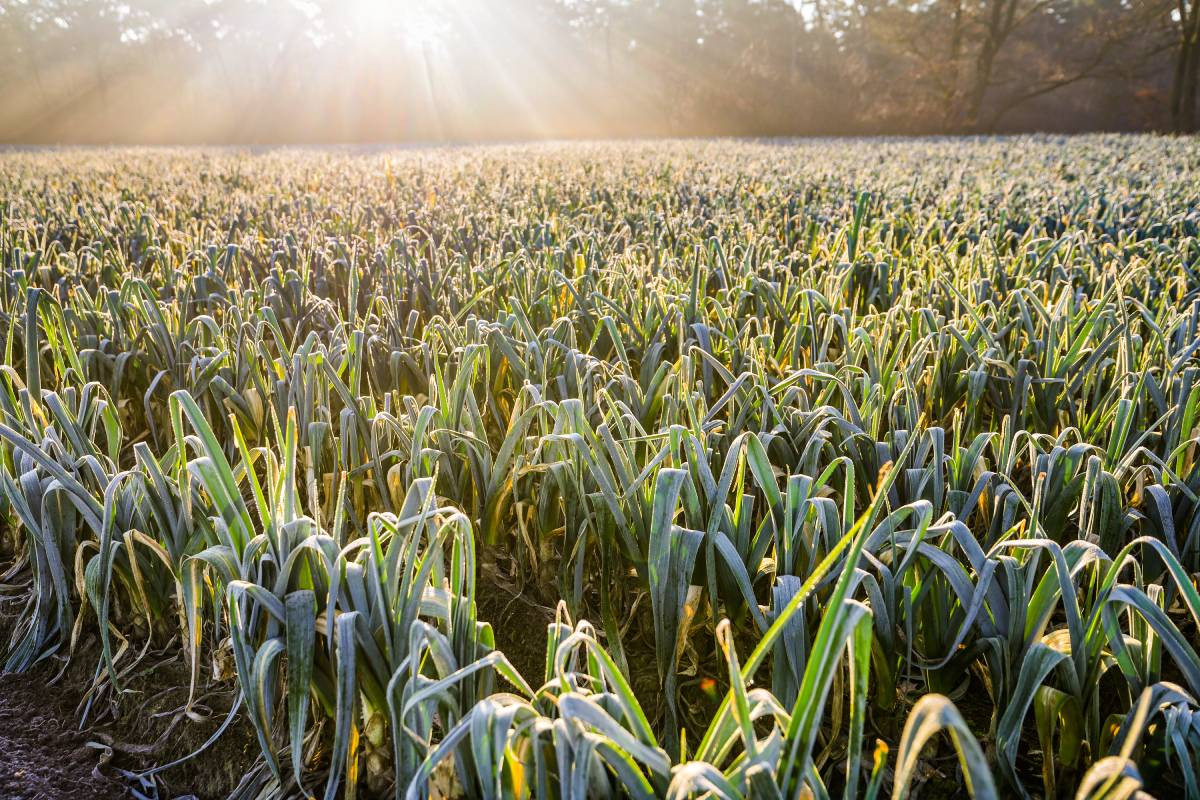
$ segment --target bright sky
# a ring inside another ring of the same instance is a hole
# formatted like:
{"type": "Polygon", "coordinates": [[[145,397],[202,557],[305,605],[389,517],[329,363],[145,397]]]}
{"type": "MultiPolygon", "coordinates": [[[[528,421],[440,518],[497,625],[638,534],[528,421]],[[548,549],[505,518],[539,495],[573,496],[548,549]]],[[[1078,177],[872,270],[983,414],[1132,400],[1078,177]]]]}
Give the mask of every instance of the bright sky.
{"type": "Polygon", "coordinates": [[[325,141],[651,134],[682,114],[715,115],[715,106],[686,108],[685,91],[708,84],[743,117],[753,100],[725,87],[733,68],[769,88],[751,62],[780,17],[803,26],[804,16],[782,0],[277,0],[0,0],[0,44],[12,57],[0,60],[0,98],[8,116],[0,135],[12,139],[195,141],[325,141]],[[752,16],[760,28],[744,27],[752,16]]]}

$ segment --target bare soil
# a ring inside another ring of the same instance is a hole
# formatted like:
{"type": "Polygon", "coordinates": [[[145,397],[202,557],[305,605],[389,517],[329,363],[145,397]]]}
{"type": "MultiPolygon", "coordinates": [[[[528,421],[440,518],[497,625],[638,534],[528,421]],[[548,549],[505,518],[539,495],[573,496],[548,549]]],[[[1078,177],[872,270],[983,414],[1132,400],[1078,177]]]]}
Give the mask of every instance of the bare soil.
{"type": "Polygon", "coordinates": [[[101,771],[103,748],[89,747],[90,733],[79,729],[74,712],[79,696],[73,696],[70,687],[48,686],[50,664],[22,674],[0,674],[0,797],[10,800],[114,800],[132,796],[128,789],[101,771]]]}
{"type": "Polygon", "coordinates": [[[523,678],[535,688],[543,684],[546,658],[547,626],[554,620],[554,610],[542,605],[529,595],[515,592],[512,588],[493,578],[482,577],[477,587],[476,601],[478,619],[491,623],[495,637],[496,648],[504,653],[523,678]]]}

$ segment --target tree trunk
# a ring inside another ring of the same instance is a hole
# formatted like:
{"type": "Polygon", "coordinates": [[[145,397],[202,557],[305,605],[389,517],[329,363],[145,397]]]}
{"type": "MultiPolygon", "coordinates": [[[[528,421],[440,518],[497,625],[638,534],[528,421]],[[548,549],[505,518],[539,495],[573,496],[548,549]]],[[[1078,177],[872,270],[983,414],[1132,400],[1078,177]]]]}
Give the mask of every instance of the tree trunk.
{"type": "Polygon", "coordinates": [[[1191,47],[1185,38],[1180,44],[1176,57],[1173,73],[1169,106],[1171,130],[1177,133],[1183,132],[1182,110],[1183,88],[1188,62],[1190,58],[1191,47]]]}
{"type": "Polygon", "coordinates": [[[1197,115],[1196,111],[1197,97],[1197,78],[1200,71],[1200,45],[1194,40],[1189,47],[1187,62],[1184,71],[1182,91],[1181,117],[1180,121],[1184,132],[1195,132],[1197,128],[1197,115]]]}
{"type": "Polygon", "coordinates": [[[950,75],[947,83],[948,87],[944,101],[944,126],[947,132],[952,132],[956,121],[959,117],[960,79],[960,66],[962,50],[963,26],[963,0],[954,0],[952,14],[953,23],[950,44],[949,63],[950,75]]]}
{"type": "Polygon", "coordinates": [[[995,54],[990,37],[983,44],[976,62],[976,69],[965,112],[964,127],[967,132],[977,132],[979,121],[984,99],[991,80],[991,75],[995,54]]]}
{"type": "Polygon", "coordinates": [[[984,36],[976,60],[975,72],[967,99],[964,122],[964,127],[967,132],[978,132],[983,104],[992,79],[992,73],[996,56],[1003,41],[1007,35],[1017,0],[990,0],[984,36]]]}
{"type": "Polygon", "coordinates": [[[1200,41],[1200,7],[1196,4],[1188,5],[1181,3],[1180,40],[1173,71],[1169,110],[1172,130],[1178,133],[1190,132],[1196,130],[1196,104],[1197,72],[1200,67],[1200,41]]]}

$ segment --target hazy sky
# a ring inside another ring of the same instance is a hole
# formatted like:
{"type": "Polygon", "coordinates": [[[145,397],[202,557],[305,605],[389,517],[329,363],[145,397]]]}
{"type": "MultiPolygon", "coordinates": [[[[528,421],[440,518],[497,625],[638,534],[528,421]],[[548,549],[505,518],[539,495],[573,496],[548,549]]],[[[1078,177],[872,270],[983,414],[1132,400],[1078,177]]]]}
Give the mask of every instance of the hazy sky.
{"type": "Polygon", "coordinates": [[[1173,70],[1169,0],[1004,0],[1021,13],[992,57],[995,0],[850,1],[846,0],[0,0],[0,142],[304,143],[667,135],[772,135],[873,132],[975,132],[1005,125],[1028,130],[1136,129],[1162,124],[1173,70]]]}
{"type": "MultiPolygon", "coordinates": [[[[703,8],[675,0],[660,2],[567,0],[209,0],[7,0],[0,4],[1,35],[14,56],[1,68],[6,138],[193,140],[289,139],[289,131],[303,131],[303,139],[343,140],[569,134],[592,127],[619,129],[651,113],[662,98],[655,80],[672,38],[702,26],[703,8]],[[611,23],[604,15],[615,11],[625,18],[611,23]]],[[[702,34],[691,41],[703,48],[702,34]]]]}

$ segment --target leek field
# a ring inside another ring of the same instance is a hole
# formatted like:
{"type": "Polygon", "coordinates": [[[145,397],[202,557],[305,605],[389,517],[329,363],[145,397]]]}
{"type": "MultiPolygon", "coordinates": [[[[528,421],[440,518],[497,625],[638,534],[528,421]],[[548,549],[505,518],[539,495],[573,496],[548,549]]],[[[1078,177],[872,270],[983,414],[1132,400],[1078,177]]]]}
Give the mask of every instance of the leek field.
{"type": "Polygon", "coordinates": [[[1093,135],[1085,138],[630,142],[381,150],[11,150],[0,152],[0,643],[4,671],[44,673],[105,756],[103,769],[136,797],[571,798],[1200,797],[1200,140],[1093,135]]]}

